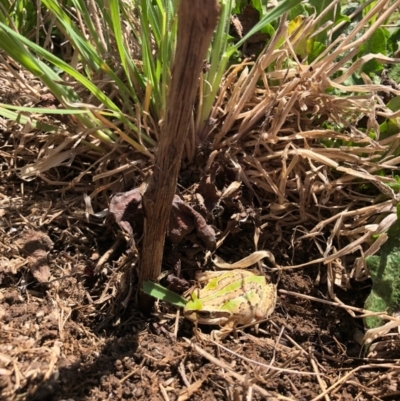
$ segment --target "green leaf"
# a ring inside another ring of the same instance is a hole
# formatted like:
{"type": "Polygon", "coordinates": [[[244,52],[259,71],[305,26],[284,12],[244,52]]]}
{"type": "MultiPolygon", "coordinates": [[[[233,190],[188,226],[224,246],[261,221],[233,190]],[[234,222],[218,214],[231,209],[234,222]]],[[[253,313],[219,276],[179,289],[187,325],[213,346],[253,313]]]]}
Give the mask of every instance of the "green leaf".
{"type": "MultiPolygon", "coordinates": [[[[386,55],[387,38],[385,32],[383,28],[378,28],[371,36],[365,44],[360,47],[360,51],[358,55],[360,57],[371,53],[376,54],[380,53],[381,54],[386,55]]],[[[383,69],[383,65],[375,59],[369,61],[362,66],[362,71],[368,74],[379,74],[383,69]]]]}
{"type": "Polygon", "coordinates": [[[326,46],[322,43],[318,42],[314,42],[312,45],[312,49],[313,50],[309,51],[308,58],[308,63],[311,64],[324,50],[325,52],[326,46]]]}
{"type": "Polygon", "coordinates": [[[11,110],[14,110],[22,112],[32,113],[36,113],[54,115],[73,115],[90,114],[90,111],[87,109],[61,109],[41,108],[29,107],[9,105],[7,104],[0,104],[0,107],[11,110]]]}
{"type": "Polygon", "coordinates": [[[389,78],[390,78],[394,80],[396,82],[400,82],[400,64],[393,64],[389,70],[389,74],[388,72],[389,78]]]}
{"type": "MultiPolygon", "coordinates": [[[[394,177],[396,181],[397,182],[393,183],[390,182],[386,184],[389,187],[394,191],[397,193],[399,190],[400,192],[400,185],[399,176],[396,176],[394,177]]],[[[399,205],[397,205],[397,215],[399,211],[399,205]]]]}
{"type": "MultiPolygon", "coordinates": [[[[251,29],[249,31],[241,40],[234,45],[234,48],[237,49],[245,43],[249,38],[260,30],[265,24],[270,23],[279,19],[285,12],[289,12],[292,8],[296,6],[302,2],[302,0],[285,0],[281,1],[277,7],[275,7],[270,11],[251,29]]],[[[233,48],[232,51],[233,54],[233,48]]]]}
{"type": "Polygon", "coordinates": [[[264,33],[268,35],[270,39],[275,33],[275,28],[271,25],[273,24],[265,24],[265,26],[260,29],[260,33],[264,33]]]}
{"type": "Polygon", "coordinates": [[[397,53],[399,49],[400,39],[400,29],[397,29],[393,32],[392,32],[388,39],[388,47],[389,55],[392,57],[396,57],[396,53],[397,53]]]}
{"type": "Polygon", "coordinates": [[[380,139],[382,140],[394,135],[399,134],[400,130],[399,126],[394,120],[390,119],[386,121],[385,121],[381,124],[380,125],[380,139]]]}
{"type": "MultiPolygon", "coordinates": [[[[362,12],[362,16],[365,17],[376,5],[378,1],[379,0],[374,0],[364,8],[362,12]]],[[[375,22],[377,18],[377,14],[372,15],[374,16],[367,22],[371,25],[375,22]]]]}
{"type": "MultiPolygon", "coordinates": [[[[380,138],[381,140],[397,134],[400,132],[400,119],[398,118],[396,119],[388,119],[382,123],[380,125],[380,138]]],[[[400,110],[400,96],[396,96],[388,102],[387,107],[394,112],[400,110]]]]}
{"type": "Polygon", "coordinates": [[[392,111],[395,112],[399,110],[400,110],[400,96],[397,96],[393,98],[387,103],[387,107],[392,111]]]}
{"type": "Polygon", "coordinates": [[[4,105],[0,104],[0,115],[10,120],[15,121],[21,124],[25,124],[29,123],[34,129],[39,129],[44,132],[57,132],[59,129],[59,127],[53,126],[45,123],[41,121],[37,121],[35,118],[29,117],[21,113],[17,113],[8,109],[10,109],[9,105],[4,105]]]}
{"type": "Polygon", "coordinates": [[[258,11],[261,18],[266,14],[266,6],[262,4],[264,2],[261,0],[251,0],[251,3],[254,8],[258,11]]]}
{"type": "MultiPolygon", "coordinates": [[[[365,308],[374,312],[386,312],[390,314],[394,313],[400,305],[400,217],[400,207],[398,203],[397,208],[397,220],[390,228],[387,233],[388,239],[383,245],[380,250],[380,255],[374,255],[366,258],[366,262],[372,281],[372,289],[371,293],[365,302],[365,308]]],[[[365,325],[369,328],[375,328],[381,326],[384,322],[381,318],[374,316],[364,318],[365,325]]]]}
{"type": "Polygon", "coordinates": [[[309,16],[309,14],[305,5],[303,4],[299,4],[293,7],[292,7],[288,13],[288,19],[289,21],[293,20],[297,17],[301,15],[304,16],[309,16]]]}
{"type": "Polygon", "coordinates": [[[145,281],[147,282],[143,282],[143,286],[142,291],[147,294],[151,296],[169,303],[177,307],[183,307],[187,304],[187,300],[175,292],[171,291],[160,285],[149,281],[145,281]]]}

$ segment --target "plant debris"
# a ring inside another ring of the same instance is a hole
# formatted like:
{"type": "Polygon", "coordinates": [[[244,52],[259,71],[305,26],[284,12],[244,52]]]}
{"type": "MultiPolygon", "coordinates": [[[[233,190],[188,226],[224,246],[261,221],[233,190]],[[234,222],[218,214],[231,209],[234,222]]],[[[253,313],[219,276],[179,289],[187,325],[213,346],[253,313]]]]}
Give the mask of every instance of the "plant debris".
{"type": "Polygon", "coordinates": [[[48,283],[50,275],[50,270],[47,257],[48,253],[53,247],[53,243],[47,234],[37,231],[29,229],[29,230],[23,232],[17,242],[17,244],[22,252],[27,258],[28,265],[33,276],[40,283],[48,283]]]}
{"type": "MultiPolygon", "coordinates": [[[[174,245],[178,245],[183,239],[189,236],[192,232],[196,232],[196,238],[190,237],[195,243],[202,244],[207,250],[215,250],[216,246],[216,235],[214,230],[205,220],[202,216],[189,205],[182,201],[179,196],[175,195],[173,201],[169,223],[167,237],[174,245]]],[[[142,237],[144,216],[142,201],[142,195],[139,187],[127,192],[115,194],[111,200],[109,211],[114,216],[117,223],[133,238],[134,234],[138,238],[142,237]]]]}

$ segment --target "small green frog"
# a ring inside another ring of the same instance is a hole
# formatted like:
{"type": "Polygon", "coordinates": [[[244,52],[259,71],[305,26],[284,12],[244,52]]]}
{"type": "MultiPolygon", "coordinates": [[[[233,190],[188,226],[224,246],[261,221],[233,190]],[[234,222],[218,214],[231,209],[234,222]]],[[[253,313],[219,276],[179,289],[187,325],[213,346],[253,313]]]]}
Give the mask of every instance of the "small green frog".
{"type": "Polygon", "coordinates": [[[203,289],[195,289],[191,294],[190,299],[184,308],[184,316],[195,323],[224,326],[217,337],[222,338],[228,334],[237,325],[243,325],[252,323],[263,319],[270,315],[274,310],[277,298],[275,285],[267,283],[265,276],[261,276],[258,272],[236,269],[234,270],[202,273],[198,281],[207,283],[203,289]]]}

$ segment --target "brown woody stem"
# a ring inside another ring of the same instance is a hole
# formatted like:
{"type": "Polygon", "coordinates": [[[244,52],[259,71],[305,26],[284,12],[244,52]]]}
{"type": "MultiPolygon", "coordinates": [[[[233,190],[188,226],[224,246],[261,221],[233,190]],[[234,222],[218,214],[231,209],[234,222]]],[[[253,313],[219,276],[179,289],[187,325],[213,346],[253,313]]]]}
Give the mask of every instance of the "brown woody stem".
{"type": "MultiPolygon", "coordinates": [[[[203,62],[219,16],[219,7],[218,0],[180,0],[178,15],[178,31],[177,46],[168,97],[166,115],[161,130],[160,140],[156,154],[154,170],[142,199],[145,215],[144,232],[139,279],[140,289],[143,282],[149,280],[155,281],[160,276],[164,244],[172,203],[176,188],[184,146],[187,136],[190,121],[193,111],[199,77],[203,66],[203,62]]],[[[149,313],[152,303],[152,299],[140,291],[139,296],[139,303],[142,310],[149,313]]]]}

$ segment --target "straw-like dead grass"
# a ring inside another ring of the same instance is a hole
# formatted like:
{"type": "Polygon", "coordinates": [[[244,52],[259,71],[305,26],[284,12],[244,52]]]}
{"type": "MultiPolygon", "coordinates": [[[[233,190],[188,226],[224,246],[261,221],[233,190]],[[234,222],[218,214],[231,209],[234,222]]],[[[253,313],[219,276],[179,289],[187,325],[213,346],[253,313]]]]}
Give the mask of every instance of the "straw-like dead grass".
{"type": "MultiPolygon", "coordinates": [[[[298,59],[293,49],[295,44],[287,36],[284,21],[273,39],[253,64],[248,61],[233,67],[224,82],[212,118],[224,118],[222,123],[212,134],[214,151],[223,154],[238,169],[242,182],[251,189],[263,207],[261,220],[272,224],[277,234],[275,244],[283,241],[295,249],[297,244],[306,239],[312,240],[321,256],[316,262],[326,264],[328,271],[328,279],[339,285],[346,287],[347,280],[337,280],[352,270],[351,275],[360,278],[365,269],[363,257],[379,250],[376,243],[371,242],[372,235],[383,231],[389,225],[380,221],[385,215],[393,222],[397,197],[387,184],[396,182],[394,177],[399,159],[396,152],[400,143],[398,134],[380,141],[378,117],[395,118],[399,115],[386,108],[379,94],[383,92],[398,96],[400,91],[393,87],[373,84],[368,76],[361,74],[365,84],[354,86],[345,86],[343,82],[368,61],[374,58],[384,63],[398,63],[400,59],[391,59],[380,54],[362,57],[349,67],[348,63],[379,25],[399,7],[399,2],[384,1],[376,5],[348,36],[341,35],[309,66],[298,61],[288,68],[287,59],[298,59]],[[374,24],[362,31],[372,16],[377,16],[374,24]],[[363,190],[363,184],[373,184],[378,190],[363,190]],[[327,92],[328,87],[341,91],[340,96],[327,92]],[[276,44],[285,37],[285,45],[277,51],[276,44]],[[377,201],[380,190],[385,196],[381,202],[377,201]],[[363,129],[359,129],[362,118],[366,123],[363,129]],[[384,176],[376,173],[383,169],[387,171],[384,176]],[[375,139],[371,139],[371,131],[377,134],[375,139]],[[267,70],[269,65],[274,65],[274,71],[267,70]],[[329,141],[331,145],[323,145],[329,141]]],[[[316,21],[308,17],[299,29],[305,37],[311,32],[316,21]]]]}

